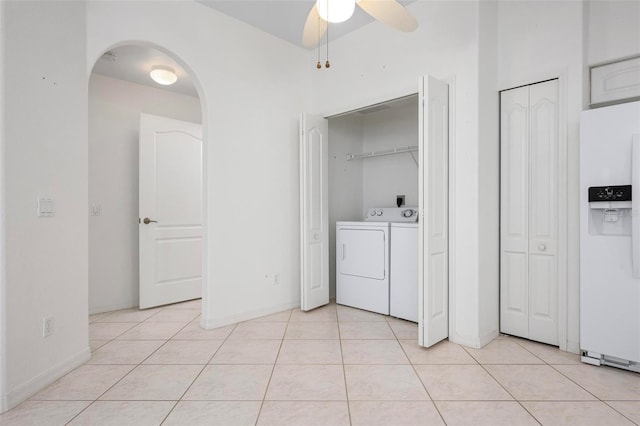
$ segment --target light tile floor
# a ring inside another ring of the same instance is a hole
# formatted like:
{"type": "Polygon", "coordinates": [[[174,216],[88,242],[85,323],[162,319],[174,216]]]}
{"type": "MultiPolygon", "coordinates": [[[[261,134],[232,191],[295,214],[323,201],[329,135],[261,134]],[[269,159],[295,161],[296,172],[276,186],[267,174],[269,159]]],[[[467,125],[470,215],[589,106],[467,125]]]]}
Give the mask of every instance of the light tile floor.
{"type": "Polygon", "coordinates": [[[481,350],[470,349],[444,341],[429,349],[417,347],[417,325],[408,322],[334,304],[306,313],[294,309],[211,331],[199,328],[200,300],[149,310],[130,309],[89,317],[92,359],[1,417],[0,425],[245,425],[475,425],[627,425],[640,423],[640,375],[616,369],[581,364],[577,355],[561,352],[549,346],[503,335],[481,350]]]}

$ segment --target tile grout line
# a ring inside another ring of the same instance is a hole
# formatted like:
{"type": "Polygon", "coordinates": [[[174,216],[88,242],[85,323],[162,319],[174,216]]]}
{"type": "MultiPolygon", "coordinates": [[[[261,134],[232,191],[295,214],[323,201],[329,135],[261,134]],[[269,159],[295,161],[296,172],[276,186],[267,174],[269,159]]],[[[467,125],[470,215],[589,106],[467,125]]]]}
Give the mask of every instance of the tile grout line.
{"type": "MultiPolygon", "coordinates": [[[[233,327],[229,333],[219,346],[209,358],[209,360],[202,367],[200,371],[194,378],[189,386],[185,390],[172,407],[159,424],[162,425],[168,418],[173,412],[179,403],[180,403],[196,381],[198,380],[206,368],[218,352],[227,341],[229,337],[233,332],[237,326],[238,323],[234,323],[233,327]]],[[[172,336],[172,338],[189,325],[189,323],[177,332],[172,336]]]]}
{"type": "Polygon", "coordinates": [[[276,356],[273,362],[272,370],[266,385],[263,397],[261,401],[254,425],[258,426],[257,425],[260,418],[265,401],[271,382],[280,353],[290,321],[292,315],[293,309],[291,309],[289,315],[289,319],[287,320],[285,328],[282,335],[276,356]]]}
{"type": "MultiPolygon", "coordinates": [[[[624,414],[614,407],[609,404],[609,402],[613,402],[616,400],[605,401],[607,400],[598,400],[603,403],[607,406],[611,408],[615,412],[621,415],[626,419],[630,421],[632,424],[637,425],[639,424],[637,423],[624,414]]],[[[616,401],[619,402],[625,402],[623,401],[616,401]]]]}
{"type": "MultiPolygon", "coordinates": [[[[461,347],[470,355],[487,374],[515,401],[534,421],[541,425],[542,423],[523,405],[521,401],[514,396],[506,387],[506,386],[495,377],[491,373],[485,366],[485,365],[478,360],[470,351],[468,351],[466,347],[461,345],[461,347]]],[[[491,364],[494,365],[506,365],[504,364],[491,364]]],[[[531,364],[534,365],[541,365],[539,364],[531,364]]],[[[544,364],[544,360],[542,360],[544,364]]]]}
{"type": "MultiPolygon", "coordinates": [[[[137,364],[89,364],[85,363],[82,365],[129,365],[134,367],[130,370],[89,404],[89,405],[79,412],[64,425],[68,425],[90,407],[92,406],[103,396],[132,372],[154,353],[166,344],[169,340],[183,329],[188,326],[190,322],[187,322],[187,324],[175,333],[148,356],[143,359],[142,361],[137,364]]],[[[104,345],[116,341],[118,337],[132,329],[143,323],[148,319],[168,308],[169,305],[161,308],[154,314],[142,321],[140,321],[134,326],[124,331],[116,336],[104,345]]],[[[136,339],[132,341],[147,340],[145,339],[136,339]]],[[[108,313],[104,318],[110,316],[108,313]]],[[[160,341],[164,339],[156,339],[160,341]]]]}
{"type": "MultiPolygon", "coordinates": [[[[557,365],[582,365],[580,364],[556,364],[548,362],[515,339],[511,340],[512,341],[517,344],[523,349],[539,359],[544,363],[542,364],[523,364],[526,365],[546,365],[586,392],[595,398],[596,402],[601,402],[633,423],[635,423],[625,415],[609,405],[606,401],[601,399],[586,388],[556,368],[557,365]]],[[[531,402],[562,402],[585,403],[592,403],[592,400],[557,400],[555,399],[551,401],[547,400],[534,401],[532,399],[531,402]]],[[[530,411],[523,406],[528,413],[530,411]]],[[[522,365],[521,363],[516,365],[522,365]]]]}
{"type": "MultiPolygon", "coordinates": [[[[542,358],[515,339],[508,339],[508,341],[515,342],[517,346],[534,356],[534,358],[541,360],[541,364],[524,363],[526,364],[498,363],[494,364],[488,363],[484,364],[479,362],[466,347],[459,345],[490,377],[500,385],[511,398],[516,402],[538,423],[540,422],[523,404],[523,402],[560,403],[599,403],[611,410],[611,412],[619,415],[635,424],[632,420],[609,404],[609,402],[619,401],[614,399],[606,400],[600,398],[566,374],[559,370],[562,366],[569,365],[583,365],[577,364],[551,363],[542,358]],[[593,400],[564,400],[560,399],[544,400],[518,400],[514,396],[488,369],[494,366],[538,366],[543,365],[549,367],[555,372],[593,397],[593,400]]],[[[65,424],[69,424],[75,420],[83,413],[98,402],[103,396],[141,365],[203,365],[201,364],[144,364],[144,362],[154,355],[170,341],[176,341],[172,339],[193,321],[190,321],[177,331],[173,335],[167,339],[118,339],[118,337],[141,324],[146,322],[150,318],[158,314],[168,307],[163,307],[147,319],[138,322],[132,327],[122,332],[115,337],[110,339],[105,339],[106,343],[101,346],[94,351],[95,352],[105,345],[115,341],[140,341],[158,340],[163,342],[160,346],[155,349],[141,361],[137,364],[82,364],[85,365],[101,365],[128,366],[133,367],[104,392],[95,399],[77,400],[62,400],[58,399],[48,400],[30,400],[38,402],[50,401],[67,402],[85,402],[89,404],[82,409],[65,424]]],[[[369,340],[386,341],[395,340],[400,347],[408,361],[421,383],[433,405],[443,421],[444,419],[434,400],[432,400],[428,390],[418,374],[416,369],[420,364],[414,364],[407,354],[407,352],[401,343],[397,333],[390,324],[389,317],[385,317],[386,324],[392,330],[393,339],[342,339],[340,331],[340,322],[337,310],[336,311],[336,321],[322,321],[336,324],[338,329],[338,340],[339,340],[347,401],[348,415],[350,424],[352,422],[350,409],[350,402],[347,388],[346,373],[346,366],[344,362],[343,345],[343,340],[350,340],[356,342],[360,340],[369,340]]],[[[178,404],[197,380],[226,342],[227,342],[239,323],[235,323],[231,330],[218,347],[209,358],[209,360],[203,367],[177,401],[165,400],[139,400],[135,399],[127,400],[115,400],[107,402],[173,402],[172,406],[160,424],[165,423],[168,418],[174,411],[178,404]]],[[[256,424],[258,423],[266,397],[284,342],[287,330],[292,321],[291,321],[293,310],[289,310],[289,318],[286,322],[285,330],[281,339],[263,339],[266,340],[280,340],[280,343],[265,392],[260,405],[256,420],[256,424]]],[[[398,364],[379,363],[377,364],[352,364],[365,366],[378,365],[396,365],[398,364]]],[[[378,321],[346,321],[345,323],[355,322],[366,323],[370,324],[378,321]]],[[[442,400],[442,401],[461,402],[464,400],[459,399],[442,400]]],[[[489,401],[487,400],[475,400],[475,402],[499,402],[500,400],[489,401]]],[[[429,365],[469,365],[467,364],[426,364],[429,365]]],[[[304,341],[309,339],[289,339],[295,341],[304,341]]],[[[324,340],[331,341],[336,339],[311,339],[312,340],[324,340]]],[[[59,380],[77,369],[74,369],[57,380],[59,380]]],[[[192,400],[195,401],[215,401],[208,399],[202,400],[192,400]]],[[[388,400],[398,402],[407,402],[403,400],[388,400]]],[[[240,365],[242,364],[221,364],[219,365],[240,365]]],[[[272,401],[291,401],[290,400],[274,400],[272,401]]],[[[207,340],[221,340],[219,339],[204,339],[207,340]]],[[[262,339],[248,339],[251,340],[264,340],[262,339]]],[[[109,314],[101,318],[107,318],[109,314]]],[[[311,321],[316,324],[319,321],[311,321]]],[[[237,401],[249,401],[243,399],[237,401]]],[[[312,399],[310,402],[317,402],[312,399]]],[[[317,365],[327,365],[318,363],[317,365]]],[[[255,402],[260,401],[256,399],[255,402]]]]}
{"type": "MultiPolygon", "coordinates": [[[[396,334],[391,326],[392,331],[396,337],[396,340],[408,361],[411,367],[423,388],[427,394],[429,400],[436,411],[440,417],[444,425],[447,424],[442,413],[436,403],[431,396],[425,384],[422,380],[416,369],[416,365],[412,362],[405,349],[402,345],[396,334]]],[[[416,335],[416,340],[418,337],[416,335]]]]}
{"type": "MultiPolygon", "coordinates": [[[[549,367],[583,390],[592,396],[598,401],[604,402],[594,394],[584,387],[572,379],[556,368],[555,368],[554,364],[549,363],[545,360],[538,356],[517,341],[517,340],[513,341],[523,349],[532,354],[543,361],[544,365],[549,367]]],[[[573,401],[578,402],[581,400],[570,400],[573,401]]],[[[564,365],[566,364],[561,364],[564,365]]],[[[588,402],[590,401],[585,401],[588,402]]]]}
{"type": "Polygon", "coordinates": [[[341,336],[340,327],[340,317],[338,313],[337,304],[336,307],[336,318],[337,324],[338,338],[340,349],[340,354],[343,373],[343,378],[344,382],[347,410],[349,424],[351,425],[353,424],[352,420],[350,403],[349,394],[346,376],[346,367],[344,361],[344,356],[342,342],[343,340],[341,336]]]}
{"type": "Polygon", "coordinates": [[[574,384],[579,387],[592,396],[598,401],[603,402],[600,398],[590,391],[575,381],[575,380],[568,376],[564,373],[556,368],[555,369],[555,365],[546,364],[548,365],[548,366],[574,384]]]}
{"type": "MultiPolygon", "coordinates": [[[[140,364],[118,364],[121,365],[133,365],[133,368],[131,369],[112,385],[109,387],[101,394],[83,409],[70,419],[65,425],[69,424],[73,421],[90,407],[94,405],[102,396],[116,385],[132,372],[136,367],[140,365],[140,364]]],[[[142,323],[144,321],[139,321],[137,324],[125,330],[111,339],[101,347],[105,346],[109,343],[116,340],[120,336],[135,327],[142,323]]],[[[100,319],[110,316],[113,313],[109,313],[100,319]]],[[[167,308],[164,307],[160,309],[157,311],[159,312],[167,308]]],[[[91,365],[87,363],[88,361],[81,365],[91,365]]],[[[77,369],[71,370],[76,372],[77,369]]],[[[91,356],[93,356],[93,352],[91,352],[91,356]]],[[[62,379],[62,377],[59,379],[58,380],[62,379]]],[[[68,374],[72,372],[66,373],[68,374]]]]}
{"type": "MultiPolygon", "coordinates": [[[[160,425],[165,422],[168,417],[173,411],[177,405],[182,399],[186,393],[200,376],[206,367],[208,363],[203,366],[203,367],[183,393],[181,397],[176,400],[172,407],[164,417],[159,424],[160,425]]],[[[163,347],[178,334],[192,323],[195,319],[191,321],[187,322],[184,327],[181,328],[177,331],[158,348],[154,351],[142,361],[141,365],[154,354],[163,347]]],[[[209,362],[215,354],[226,340],[225,338],[222,344],[218,347],[214,353],[209,359],[209,362]]],[[[148,319],[158,314],[161,310],[155,314],[146,319],[148,319]]],[[[157,365],[155,364],[144,364],[147,365],[157,365]]],[[[199,317],[197,315],[196,319],[199,317]]],[[[234,330],[232,328],[231,332],[234,330]]]]}

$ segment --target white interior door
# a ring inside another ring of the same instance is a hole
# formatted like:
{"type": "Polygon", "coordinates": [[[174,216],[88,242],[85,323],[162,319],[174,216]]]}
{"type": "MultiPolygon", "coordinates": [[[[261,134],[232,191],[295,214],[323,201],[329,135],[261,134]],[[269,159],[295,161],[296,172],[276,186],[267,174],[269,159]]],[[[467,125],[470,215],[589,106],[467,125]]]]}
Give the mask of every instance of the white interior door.
{"type": "Polygon", "coordinates": [[[139,232],[140,273],[139,300],[140,308],[147,308],[201,297],[203,264],[202,187],[202,130],[201,125],[141,113],[139,143],[139,213],[140,217],[139,232]]]}
{"type": "Polygon", "coordinates": [[[303,114],[300,120],[300,208],[301,262],[301,310],[307,311],[329,303],[329,257],[328,202],[328,121],[322,117],[303,114]]]}
{"type": "Polygon", "coordinates": [[[448,337],[448,174],[449,150],[448,139],[449,111],[448,84],[425,75],[420,83],[419,122],[419,206],[420,213],[419,224],[419,274],[418,278],[419,300],[419,345],[428,347],[448,337]]]}
{"type": "Polygon", "coordinates": [[[558,112],[558,80],[544,82],[501,92],[501,227],[500,326],[501,332],[558,346],[558,271],[557,257],[558,251],[558,112]]]}

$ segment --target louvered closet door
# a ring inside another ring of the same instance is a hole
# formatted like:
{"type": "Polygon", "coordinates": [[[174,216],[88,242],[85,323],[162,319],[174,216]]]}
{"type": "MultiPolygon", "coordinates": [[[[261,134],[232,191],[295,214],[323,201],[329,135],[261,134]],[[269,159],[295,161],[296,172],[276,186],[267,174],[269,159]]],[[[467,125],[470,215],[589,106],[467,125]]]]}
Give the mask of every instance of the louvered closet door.
{"type": "Polygon", "coordinates": [[[558,345],[557,330],[557,226],[558,204],[557,200],[558,94],[557,79],[547,82],[505,91],[501,95],[501,328],[501,332],[551,344],[558,345]]]}

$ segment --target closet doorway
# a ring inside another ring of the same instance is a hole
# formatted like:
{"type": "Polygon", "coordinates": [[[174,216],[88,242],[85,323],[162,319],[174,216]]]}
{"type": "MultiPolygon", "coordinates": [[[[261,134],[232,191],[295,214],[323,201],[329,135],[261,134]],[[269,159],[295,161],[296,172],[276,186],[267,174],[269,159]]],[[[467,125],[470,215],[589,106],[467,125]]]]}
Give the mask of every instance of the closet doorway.
{"type": "MultiPolygon", "coordinates": [[[[370,198],[377,203],[388,203],[393,208],[398,194],[405,194],[406,188],[399,192],[390,185],[391,177],[382,174],[390,165],[379,167],[375,173],[367,177],[362,163],[348,164],[354,159],[384,155],[401,152],[409,158],[417,149],[416,173],[406,179],[412,183],[420,217],[418,233],[418,297],[416,301],[418,310],[418,344],[427,348],[448,337],[449,315],[449,128],[449,84],[427,75],[419,78],[419,93],[324,117],[304,113],[301,118],[300,182],[301,288],[301,310],[307,311],[329,303],[331,294],[330,281],[335,274],[336,262],[329,262],[336,257],[335,220],[361,221],[367,209],[373,207],[386,207],[385,204],[367,205],[367,184],[375,180],[375,174],[381,174],[370,198]],[[370,148],[361,153],[363,129],[349,118],[346,122],[333,120],[355,114],[372,117],[375,113],[375,130],[370,137],[384,143],[398,140],[398,136],[385,135],[383,130],[392,126],[378,127],[385,111],[396,118],[414,116],[407,122],[400,118],[398,132],[418,140],[415,146],[410,142],[401,147],[390,147],[380,152],[370,148]],[[329,173],[329,160],[343,156],[340,166],[329,173]],[[330,138],[335,142],[339,139],[342,147],[329,152],[330,138]],[[330,137],[329,120],[341,129],[330,137]],[[392,104],[402,112],[396,117],[392,104]],[[335,202],[331,211],[330,192],[335,202]],[[348,178],[339,183],[336,179],[340,176],[348,178]],[[358,192],[364,196],[352,196],[358,192]]],[[[384,277],[388,277],[389,270],[385,269],[384,277]]]]}
{"type": "Polygon", "coordinates": [[[560,130],[561,114],[558,78],[538,83],[507,90],[500,92],[500,136],[501,140],[500,193],[500,332],[507,334],[559,346],[559,316],[561,308],[559,302],[559,289],[566,289],[566,284],[560,285],[563,278],[562,266],[566,261],[565,247],[561,233],[562,227],[560,222],[566,215],[566,199],[563,192],[563,174],[567,172],[561,167],[566,147],[560,130]]]}

